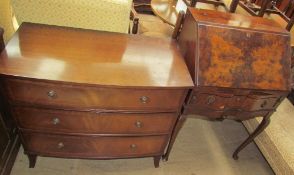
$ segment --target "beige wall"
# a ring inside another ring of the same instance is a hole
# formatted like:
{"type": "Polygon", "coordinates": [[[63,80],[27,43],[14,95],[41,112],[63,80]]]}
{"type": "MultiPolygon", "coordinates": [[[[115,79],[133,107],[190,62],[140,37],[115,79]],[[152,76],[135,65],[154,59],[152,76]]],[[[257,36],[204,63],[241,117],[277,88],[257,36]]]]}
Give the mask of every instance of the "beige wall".
{"type": "Polygon", "coordinates": [[[5,29],[4,38],[5,42],[7,42],[10,38],[14,32],[14,30],[12,22],[12,11],[10,5],[10,0],[0,0],[0,26],[5,29]]]}

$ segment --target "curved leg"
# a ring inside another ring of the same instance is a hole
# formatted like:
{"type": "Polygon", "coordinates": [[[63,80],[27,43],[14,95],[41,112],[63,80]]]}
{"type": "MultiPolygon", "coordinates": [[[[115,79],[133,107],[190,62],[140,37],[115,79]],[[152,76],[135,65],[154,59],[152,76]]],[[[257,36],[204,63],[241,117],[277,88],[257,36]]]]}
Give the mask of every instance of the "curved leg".
{"type": "Polygon", "coordinates": [[[181,115],[178,120],[174,129],[171,136],[170,141],[168,145],[168,147],[165,154],[162,157],[164,161],[168,161],[169,155],[174,143],[179,131],[182,127],[186,119],[187,118],[183,115],[181,115]]]}
{"type": "Polygon", "coordinates": [[[237,160],[238,158],[238,153],[243,149],[250,143],[252,142],[254,138],[258,135],[269,125],[270,121],[270,117],[272,113],[271,111],[270,113],[265,116],[260,124],[248,137],[235,151],[233,154],[233,159],[237,160]]]}
{"type": "Polygon", "coordinates": [[[159,163],[161,158],[161,156],[155,156],[154,158],[153,156],[154,161],[154,165],[156,169],[157,168],[159,167],[159,163]]]}
{"type": "Polygon", "coordinates": [[[32,155],[28,154],[27,157],[28,155],[29,163],[29,168],[34,168],[36,163],[37,155],[32,155]]]}

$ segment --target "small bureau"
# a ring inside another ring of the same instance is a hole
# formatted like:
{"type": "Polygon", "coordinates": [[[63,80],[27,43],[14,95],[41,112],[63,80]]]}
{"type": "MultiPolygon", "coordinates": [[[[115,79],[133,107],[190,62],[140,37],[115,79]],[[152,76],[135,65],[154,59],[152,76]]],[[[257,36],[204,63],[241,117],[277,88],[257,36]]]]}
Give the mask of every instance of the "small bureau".
{"type": "MultiPolygon", "coordinates": [[[[290,38],[290,33],[271,20],[257,17],[253,17],[210,10],[203,10],[188,8],[180,33],[177,39],[181,52],[185,59],[195,86],[189,93],[188,97],[185,102],[183,112],[184,115],[195,114],[194,117],[220,121],[224,119],[230,119],[238,121],[247,120],[256,117],[264,118],[259,126],[236,150],[233,155],[233,159],[238,159],[238,153],[269,125],[271,115],[289,92],[291,83],[290,68],[291,63],[290,38]]],[[[173,142],[172,141],[165,157],[167,158],[173,142]]]]}
{"type": "Polygon", "coordinates": [[[65,158],[109,159],[119,158],[154,157],[154,165],[158,168],[160,159],[164,153],[180,114],[181,108],[189,89],[193,84],[184,61],[174,41],[166,39],[160,39],[122,34],[27,23],[23,23],[12,39],[8,43],[0,58],[1,94],[6,103],[6,109],[10,115],[16,122],[25,152],[29,156],[30,163],[29,167],[34,167],[38,156],[47,156],[65,158]]]}

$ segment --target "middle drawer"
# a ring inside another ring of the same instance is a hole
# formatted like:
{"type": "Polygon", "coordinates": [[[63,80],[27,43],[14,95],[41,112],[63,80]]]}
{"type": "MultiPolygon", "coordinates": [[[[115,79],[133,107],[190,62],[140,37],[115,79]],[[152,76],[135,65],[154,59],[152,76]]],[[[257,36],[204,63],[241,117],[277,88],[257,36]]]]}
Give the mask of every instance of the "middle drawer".
{"type": "Polygon", "coordinates": [[[106,113],[84,112],[69,111],[59,110],[39,109],[27,107],[14,107],[13,110],[14,115],[20,127],[26,129],[39,130],[43,132],[77,133],[107,134],[157,134],[168,134],[172,129],[176,121],[177,117],[176,113],[150,113],[146,114],[142,113],[106,113]]]}

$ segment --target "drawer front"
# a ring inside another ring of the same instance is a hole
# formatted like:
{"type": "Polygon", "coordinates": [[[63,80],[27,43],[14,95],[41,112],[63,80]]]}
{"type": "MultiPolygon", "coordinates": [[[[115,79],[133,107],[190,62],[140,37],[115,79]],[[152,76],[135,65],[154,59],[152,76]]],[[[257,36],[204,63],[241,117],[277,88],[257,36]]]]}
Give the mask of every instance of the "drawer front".
{"type": "Polygon", "coordinates": [[[259,110],[270,109],[274,109],[277,102],[278,102],[279,98],[280,97],[271,97],[267,98],[257,97],[248,96],[245,100],[242,106],[243,109],[249,111],[259,110]]]}
{"type": "Polygon", "coordinates": [[[232,94],[218,94],[200,93],[194,93],[191,98],[189,104],[197,107],[213,109],[214,110],[222,110],[226,108],[226,107],[230,107],[241,106],[243,101],[243,98],[245,97],[239,96],[235,96],[232,94]]]}
{"type": "Polygon", "coordinates": [[[41,109],[22,107],[14,107],[13,112],[18,124],[21,128],[28,129],[50,132],[73,133],[82,133],[105,134],[168,134],[172,129],[174,125],[177,118],[176,113],[141,114],[113,113],[78,112],[58,110],[41,109]]]}
{"type": "Polygon", "coordinates": [[[243,120],[247,120],[252,118],[265,116],[270,112],[272,111],[261,110],[259,111],[245,111],[239,112],[234,115],[224,115],[223,119],[224,118],[238,120],[242,121],[243,120]]]}
{"type": "Polygon", "coordinates": [[[258,93],[257,92],[246,95],[223,94],[219,93],[200,93],[194,92],[190,98],[190,100],[188,104],[195,107],[210,109],[215,110],[230,110],[231,108],[236,109],[234,108],[239,108],[246,111],[265,110],[270,110],[275,108],[275,104],[276,104],[280,96],[278,94],[274,94],[258,93]]]}
{"type": "Polygon", "coordinates": [[[205,108],[198,107],[192,106],[186,106],[184,109],[184,113],[185,115],[194,114],[202,116],[198,118],[200,118],[215,119],[226,119],[241,120],[245,120],[256,117],[263,116],[267,115],[268,113],[272,111],[273,110],[268,110],[250,111],[245,111],[239,108],[234,108],[228,109],[224,111],[218,111],[205,108]]]}
{"type": "Polygon", "coordinates": [[[35,82],[27,80],[11,79],[6,79],[5,82],[10,100],[13,102],[26,103],[37,105],[41,105],[57,107],[74,108],[100,109],[143,110],[153,110],[157,109],[160,110],[177,111],[181,105],[181,102],[185,94],[186,90],[180,89],[133,89],[123,88],[87,87],[56,84],[40,82],[35,82]]]}
{"type": "Polygon", "coordinates": [[[41,134],[31,133],[22,133],[22,136],[25,143],[24,148],[29,152],[34,153],[45,156],[65,157],[82,158],[113,158],[117,157],[121,158],[126,157],[136,157],[158,155],[162,155],[167,141],[167,136],[160,136],[138,137],[94,137],[88,136],[80,137],[74,136],[52,135],[41,134]]]}
{"type": "Polygon", "coordinates": [[[191,106],[186,106],[185,105],[183,114],[188,115],[192,114],[196,115],[200,115],[199,118],[203,118],[202,117],[210,119],[214,119],[221,118],[223,114],[223,111],[217,111],[209,109],[205,109],[197,107],[190,105],[191,106]]]}

